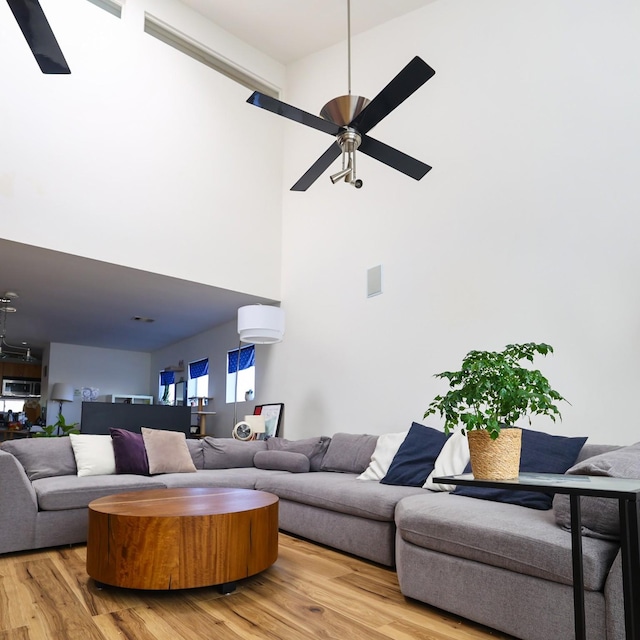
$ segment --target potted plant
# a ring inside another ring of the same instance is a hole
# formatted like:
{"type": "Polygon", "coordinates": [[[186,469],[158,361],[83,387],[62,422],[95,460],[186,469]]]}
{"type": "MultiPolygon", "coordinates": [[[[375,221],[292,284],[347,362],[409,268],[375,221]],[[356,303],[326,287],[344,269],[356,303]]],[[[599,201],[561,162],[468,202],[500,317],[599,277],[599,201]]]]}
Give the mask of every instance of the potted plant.
{"type": "Polygon", "coordinates": [[[79,423],[73,423],[67,424],[62,413],[59,413],[57,421],[53,424],[42,427],[42,431],[34,433],[34,437],[50,437],[67,436],[71,433],[76,434],[80,432],[75,428],[79,423]]]}
{"type": "Polygon", "coordinates": [[[445,419],[444,430],[448,434],[459,425],[469,439],[472,469],[475,478],[492,479],[508,479],[518,476],[521,444],[521,430],[512,426],[525,415],[531,423],[531,415],[546,415],[554,421],[562,416],[556,403],[565,400],[558,392],[552,389],[547,379],[539,370],[522,366],[522,361],[533,362],[535,354],[546,355],[553,352],[553,348],[546,343],[531,343],[507,345],[503,352],[471,351],[464,357],[460,371],[445,371],[434,376],[449,381],[450,389],[446,394],[436,396],[425,413],[424,417],[437,413],[445,419]],[[489,462],[480,462],[483,451],[489,455],[489,462]]]}

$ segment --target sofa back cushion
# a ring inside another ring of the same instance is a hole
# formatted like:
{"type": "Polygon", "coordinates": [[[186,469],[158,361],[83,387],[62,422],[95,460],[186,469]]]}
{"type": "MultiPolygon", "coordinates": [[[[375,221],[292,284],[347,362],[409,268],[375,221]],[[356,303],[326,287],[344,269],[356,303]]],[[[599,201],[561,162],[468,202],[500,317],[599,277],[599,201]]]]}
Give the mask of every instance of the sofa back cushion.
{"type": "Polygon", "coordinates": [[[34,480],[47,477],[70,475],[77,475],[76,462],[69,437],[56,437],[54,438],[29,438],[2,442],[2,449],[16,457],[24,468],[29,480],[34,480]]]}
{"type": "Polygon", "coordinates": [[[378,436],[363,434],[337,433],[332,437],[321,465],[322,471],[330,471],[359,474],[363,473],[368,466],[376,447],[378,436]]]}
{"type": "MultiPolygon", "coordinates": [[[[605,450],[591,457],[581,460],[566,472],[572,475],[588,475],[636,479],[640,478],[640,442],[632,445],[605,450]]],[[[582,496],[581,501],[581,522],[583,535],[597,538],[617,540],[620,538],[619,518],[619,505],[615,499],[582,496]]],[[[553,501],[553,508],[557,524],[566,530],[570,530],[571,520],[569,495],[557,494],[553,501]]]]}
{"type": "Polygon", "coordinates": [[[190,454],[196,469],[204,469],[204,458],[203,445],[201,439],[197,438],[187,438],[186,441],[190,454]]]}
{"type": "Polygon", "coordinates": [[[331,440],[329,437],[322,436],[298,440],[289,440],[277,437],[269,438],[266,442],[268,451],[286,451],[304,454],[309,459],[310,467],[310,471],[319,471],[324,457],[331,440]]]}
{"type": "Polygon", "coordinates": [[[202,440],[202,444],[204,459],[204,469],[221,469],[247,467],[254,467],[253,463],[254,455],[259,451],[265,451],[267,448],[267,442],[262,440],[248,441],[241,441],[230,438],[218,438],[207,436],[202,440]]]}

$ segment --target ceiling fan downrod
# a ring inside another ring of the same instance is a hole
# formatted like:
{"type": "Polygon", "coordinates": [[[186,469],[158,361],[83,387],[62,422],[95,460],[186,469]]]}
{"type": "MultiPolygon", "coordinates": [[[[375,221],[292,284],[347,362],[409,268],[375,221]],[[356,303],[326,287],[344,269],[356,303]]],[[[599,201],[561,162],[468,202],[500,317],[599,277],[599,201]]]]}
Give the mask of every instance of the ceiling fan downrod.
{"type": "Polygon", "coordinates": [[[325,104],[320,113],[321,117],[343,128],[335,137],[342,151],[342,170],[330,176],[331,182],[335,184],[342,179],[357,188],[364,186],[362,180],[356,179],[356,151],[361,143],[361,135],[353,128],[347,125],[369,104],[370,100],[361,96],[352,96],[351,91],[351,21],[350,0],[347,0],[347,64],[348,94],[333,99],[325,104]]]}

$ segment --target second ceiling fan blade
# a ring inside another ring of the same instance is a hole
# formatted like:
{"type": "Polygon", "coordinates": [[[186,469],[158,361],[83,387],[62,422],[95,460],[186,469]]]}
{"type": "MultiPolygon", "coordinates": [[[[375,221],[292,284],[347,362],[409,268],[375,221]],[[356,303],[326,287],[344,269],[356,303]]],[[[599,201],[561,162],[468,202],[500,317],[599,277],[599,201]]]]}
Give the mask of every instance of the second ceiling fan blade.
{"type": "Polygon", "coordinates": [[[325,152],[290,189],[292,191],[306,191],[320,176],[342,152],[338,143],[334,142],[325,152]]]}
{"type": "Polygon", "coordinates": [[[67,74],[71,72],[57,41],[38,0],[6,0],[42,72],[46,74],[67,74]]]}
{"type": "Polygon", "coordinates": [[[358,150],[367,155],[419,181],[432,167],[377,140],[368,136],[362,136],[362,141],[358,150]]]}
{"type": "Polygon", "coordinates": [[[361,134],[365,134],[418,89],[435,74],[434,70],[418,56],[415,56],[391,81],[352,121],[349,126],[356,128],[361,134]]]}
{"type": "Polygon", "coordinates": [[[246,100],[249,103],[305,125],[332,135],[337,135],[340,129],[337,125],[329,121],[287,104],[268,95],[256,91],[246,100]]]}

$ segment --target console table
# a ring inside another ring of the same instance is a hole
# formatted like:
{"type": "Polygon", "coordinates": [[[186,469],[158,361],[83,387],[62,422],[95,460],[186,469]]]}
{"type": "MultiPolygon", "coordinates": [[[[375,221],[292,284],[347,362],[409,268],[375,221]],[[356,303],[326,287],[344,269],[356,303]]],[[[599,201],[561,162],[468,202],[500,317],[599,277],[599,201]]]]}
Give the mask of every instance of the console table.
{"type": "Polygon", "coordinates": [[[575,634],[576,640],[586,640],[581,523],[580,496],[590,496],[617,499],[619,504],[619,512],[626,636],[626,640],[640,640],[640,530],[638,504],[640,497],[640,479],[624,479],[607,477],[536,473],[521,473],[517,478],[509,480],[476,480],[472,474],[466,474],[433,478],[435,483],[462,485],[513,490],[528,490],[568,494],[570,501],[574,601],[575,634]]]}
{"type": "Polygon", "coordinates": [[[30,437],[31,433],[30,429],[20,428],[22,429],[15,429],[6,427],[2,427],[0,430],[0,440],[10,440],[15,438],[19,438],[30,437]]]}

